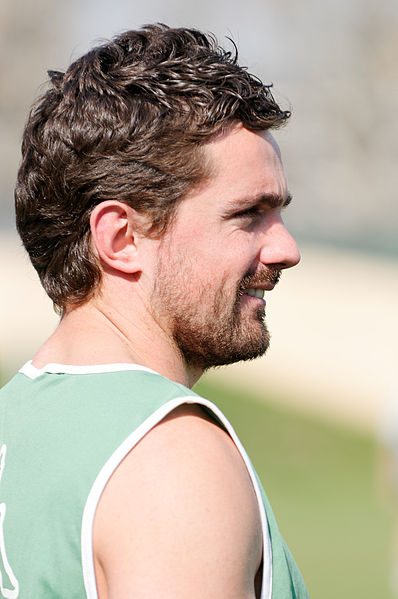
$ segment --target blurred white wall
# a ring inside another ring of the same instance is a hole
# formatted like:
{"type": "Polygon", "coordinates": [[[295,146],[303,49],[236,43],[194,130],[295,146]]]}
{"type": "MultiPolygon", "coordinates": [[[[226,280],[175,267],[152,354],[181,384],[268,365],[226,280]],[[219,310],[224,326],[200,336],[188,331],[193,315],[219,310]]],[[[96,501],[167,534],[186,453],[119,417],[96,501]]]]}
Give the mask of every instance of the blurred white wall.
{"type": "Polygon", "coordinates": [[[22,364],[31,359],[38,348],[54,330],[58,322],[58,318],[52,308],[52,304],[42,288],[38,278],[20,241],[16,234],[2,232],[0,236],[0,273],[2,293],[0,293],[0,373],[7,377],[14,373],[22,364]]]}

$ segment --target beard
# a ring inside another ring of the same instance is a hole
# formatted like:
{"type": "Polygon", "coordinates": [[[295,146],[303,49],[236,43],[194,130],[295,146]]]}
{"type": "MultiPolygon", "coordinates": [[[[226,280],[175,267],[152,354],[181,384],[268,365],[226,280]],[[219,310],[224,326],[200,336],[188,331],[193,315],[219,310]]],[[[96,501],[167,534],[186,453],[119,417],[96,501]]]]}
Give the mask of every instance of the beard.
{"type": "Polygon", "coordinates": [[[280,277],[280,271],[273,269],[263,269],[255,274],[247,274],[231,289],[227,284],[231,277],[225,276],[218,289],[214,289],[214,283],[208,281],[204,284],[198,281],[191,270],[182,262],[171,269],[170,261],[165,271],[160,265],[153,294],[152,306],[157,306],[155,319],[159,320],[159,313],[166,318],[172,337],[186,364],[205,370],[217,366],[225,365],[245,360],[251,360],[264,354],[269,347],[270,335],[265,322],[265,305],[254,308],[249,305],[243,305],[242,296],[250,287],[277,283],[280,277]]]}

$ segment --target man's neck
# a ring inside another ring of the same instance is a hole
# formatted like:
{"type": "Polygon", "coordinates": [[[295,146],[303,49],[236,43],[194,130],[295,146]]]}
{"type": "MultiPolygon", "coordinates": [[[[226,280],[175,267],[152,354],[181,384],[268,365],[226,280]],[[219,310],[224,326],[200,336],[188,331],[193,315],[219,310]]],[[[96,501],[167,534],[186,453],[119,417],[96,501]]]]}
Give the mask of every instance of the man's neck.
{"type": "Polygon", "coordinates": [[[202,371],[187,366],[173,340],[168,337],[158,324],[148,319],[137,318],[136,314],[130,319],[117,310],[108,307],[105,309],[99,302],[88,302],[82,306],[67,310],[55,331],[34,356],[33,365],[40,368],[51,362],[78,365],[94,365],[114,363],[135,363],[147,367],[172,380],[189,387],[193,386],[201,376],[202,371]]]}

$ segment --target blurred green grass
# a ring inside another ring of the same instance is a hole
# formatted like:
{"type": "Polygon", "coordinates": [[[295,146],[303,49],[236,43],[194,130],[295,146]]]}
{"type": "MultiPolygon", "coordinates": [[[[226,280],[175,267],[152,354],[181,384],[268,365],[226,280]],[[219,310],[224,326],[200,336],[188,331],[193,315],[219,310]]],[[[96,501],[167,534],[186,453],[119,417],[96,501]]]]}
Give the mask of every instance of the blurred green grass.
{"type": "Polygon", "coordinates": [[[392,525],[376,485],[376,473],[378,450],[375,440],[364,434],[280,408],[266,396],[257,396],[204,380],[196,385],[195,390],[218,405],[232,423],[254,464],[263,483],[278,521],[279,527],[293,554],[304,576],[311,598],[332,599],[393,599],[389,586],[389,536],[392,525]]]}

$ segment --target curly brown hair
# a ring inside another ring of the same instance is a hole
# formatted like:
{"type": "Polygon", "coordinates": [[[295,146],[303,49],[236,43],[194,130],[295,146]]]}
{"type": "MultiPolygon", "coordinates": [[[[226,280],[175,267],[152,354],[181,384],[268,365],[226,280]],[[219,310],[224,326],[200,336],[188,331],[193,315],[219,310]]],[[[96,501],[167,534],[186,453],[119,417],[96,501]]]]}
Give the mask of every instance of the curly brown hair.
{"type": "Polygon", "coordinates": [[[173,29],[159,23],[121,34],[108,43],[96,47],[73,63],[65,73],[49,71],[51,86],[32,108],[23,134],[22,159],[15,192],[17,227],[24,245],[47,293],[59,309],[82,303],[91,297],[101,281],[101,270],[90,244],[90,214],[94,206],[107,199],[119,200],[150,216],[153,234],[160,234],[168,224],[178,203],[188,191],[201,183],[209,175],[202,149],[205,142],[235,122],[240,122],[250,130],[264,130],[282,125],[290,114],[279,107],[272,96],[270,88],[237,64],[237,51],[229,52],[219,47],[214,37],[193,29],[173,29]]]}

